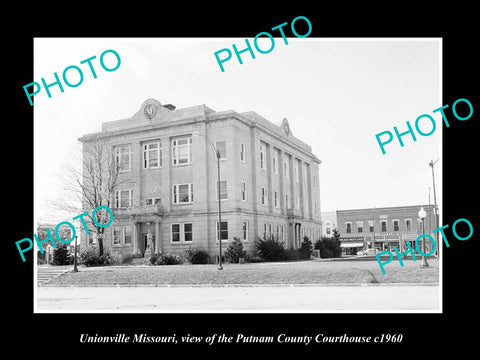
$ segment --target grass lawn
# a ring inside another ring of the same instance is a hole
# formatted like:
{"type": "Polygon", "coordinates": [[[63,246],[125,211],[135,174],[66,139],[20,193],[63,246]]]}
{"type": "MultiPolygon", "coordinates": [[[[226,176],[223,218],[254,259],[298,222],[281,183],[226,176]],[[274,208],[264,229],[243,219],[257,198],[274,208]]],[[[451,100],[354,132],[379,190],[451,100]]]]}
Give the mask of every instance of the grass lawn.
{"type": "Polygon", "coordinates": [[[48,282],[46,286],[101,286],[178,285],[272,284],[327,284],[400,283],[420,283],[439,284],[439,266],[437,259],[428,259],[430,268],[420,269],[420,261],[405,260],[402,268],[396,259],[384,267],[387,274],[383,275],[376,260],[368,261],[310,261],[267,263],[235,264],[225,264],[222,271],[217,270],[218,265],[182,265],[128,266],[80,267],[77,273],[69,272],[61,275],[48,282]]]}

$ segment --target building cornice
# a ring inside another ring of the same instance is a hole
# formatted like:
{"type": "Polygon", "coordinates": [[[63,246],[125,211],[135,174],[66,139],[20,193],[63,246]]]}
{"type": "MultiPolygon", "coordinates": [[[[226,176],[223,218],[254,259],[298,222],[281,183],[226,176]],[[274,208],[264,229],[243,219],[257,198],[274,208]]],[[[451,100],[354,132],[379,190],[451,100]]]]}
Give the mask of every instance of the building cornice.
{"type": "Polygon", "coordinates": [[[154,119],[150,120],[141,118],[141,111],[139,111],[130,118],[106,122],[102,123],[102,131],[85,135],[77,139],[83,143],[99,138],[108,138],[130,134],[134,134],[148,131],[157,130],[174,126],[180,126],[192,124],[210,123],[210,122],[226,120],[233,118],[243,123],[252,128],[257,128],[281,142],[306,156],[319,165],[322,162],[312,152],[310,146],[290,134],[286,135],[282,134],[281,127],[277,126],[253,111],[244,113],[239,113],[233,110],[228,110],[216,112],[204,105],[201,105],[192,107],[159,113],[154,119]],[[129,126],[129,120],[133,124],[129,126]],[[125,127],[121,126],[125,123],[125,127]]]}

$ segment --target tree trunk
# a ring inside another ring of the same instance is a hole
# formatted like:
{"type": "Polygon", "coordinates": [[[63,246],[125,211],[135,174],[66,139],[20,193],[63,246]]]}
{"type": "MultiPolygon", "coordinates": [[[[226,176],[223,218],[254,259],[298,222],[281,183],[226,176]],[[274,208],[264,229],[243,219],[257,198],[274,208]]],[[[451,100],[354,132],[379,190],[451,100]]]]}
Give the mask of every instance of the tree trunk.
{"type": "Polygon", "coordinates": [[[97,228],[97,236],[99,251],[99,255],[102,256],[104,252],[103,241],[104,232],[104,228],[97,228]]]}

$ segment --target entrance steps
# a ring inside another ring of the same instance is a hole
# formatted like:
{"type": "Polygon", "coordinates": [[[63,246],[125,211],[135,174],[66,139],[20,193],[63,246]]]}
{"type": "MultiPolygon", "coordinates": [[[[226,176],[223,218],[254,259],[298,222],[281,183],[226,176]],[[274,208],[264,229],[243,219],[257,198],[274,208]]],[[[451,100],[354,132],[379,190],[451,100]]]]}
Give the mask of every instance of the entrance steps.
{"type": "Polygon", "coordinates": [[[43,265],[41,266],[37,266],[37,285],[43,285],[47,283],[52,279],[66,272],[71,271],[73,267],[71,266],[59,266],[43,265]]]}

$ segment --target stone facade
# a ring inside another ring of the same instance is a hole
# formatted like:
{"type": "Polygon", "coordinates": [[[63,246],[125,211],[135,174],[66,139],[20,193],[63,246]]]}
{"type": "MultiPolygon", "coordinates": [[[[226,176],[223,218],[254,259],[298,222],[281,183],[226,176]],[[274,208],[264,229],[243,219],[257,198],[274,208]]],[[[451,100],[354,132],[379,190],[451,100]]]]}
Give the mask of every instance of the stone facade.
{"type": "MultiPolygon", "coordinates": [[[[319,181],[319,160],[311,151],[311,147],[293,136],[286,118],[278,127],[254,112],[238,113],[232,110],[217,112],[203,105],[182,109],[176,109],[149,98],[131,118],[103,123],[101,132],[84,136],[80,139],[84,144],[100,135],[109,139],[113,153],[119,154],[125,160],[114,195],[114,223],[105,230],[104,246],[124,255],[144,256],[146,251],[154,253],[180,253],[191,246],[203,248],[213,255],[218,254],[217,224],[218,218],[217,183],[217,160],[215,149],[221,149],[220,169],[223,248],[237,235],[244,243],[244,247],[251,255],[255,250],[255,240],[260,237],[273,235],[284,241],[287,247],[298,248],[304,235],[316,240],[321,236],[319,181]]],[[[90,242],[82,232],[82,243],[90,242]]]]}

